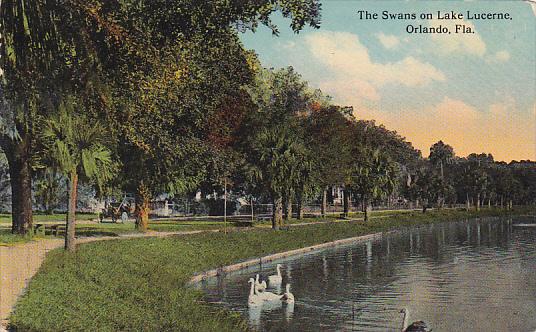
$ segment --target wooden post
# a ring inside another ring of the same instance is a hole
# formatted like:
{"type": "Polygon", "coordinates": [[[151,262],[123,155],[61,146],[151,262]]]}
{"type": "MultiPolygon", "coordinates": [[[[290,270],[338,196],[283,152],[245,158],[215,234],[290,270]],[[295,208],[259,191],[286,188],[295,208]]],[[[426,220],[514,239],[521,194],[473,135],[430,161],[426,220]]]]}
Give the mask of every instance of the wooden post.
{"type": "Polygon", "coordinates": [[[251,220],[253,224],[254,221],[254,215],[253,196],[251,198],[251,220]]]}

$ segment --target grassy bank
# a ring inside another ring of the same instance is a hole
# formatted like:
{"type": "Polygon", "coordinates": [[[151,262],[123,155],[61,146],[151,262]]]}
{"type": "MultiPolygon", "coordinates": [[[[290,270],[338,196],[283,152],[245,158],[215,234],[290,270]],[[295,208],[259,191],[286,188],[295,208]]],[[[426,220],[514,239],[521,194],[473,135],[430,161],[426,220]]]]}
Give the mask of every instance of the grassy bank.
{"type": "MultiPolygon", "coordinates": [[[[81,219],[76,226],[76,231],[77,237],[119,236],[126,234],[138,233],[133,222],[124,223],[90,223],[81,219]]],[[[189,231],[200,230],[206,230],[221,229],[225,227],[232,229],[235,226],[229,222],[226,227],[222,222],[206,221],[157,221],[149,223],[149,231],[164,232],[189,231]]],[[[11,234],[11,224],[0,224],[0,246],[6,246],[20,244],[36,240],[47,238],[64,238],[61,232],[58,237],[48,234],[45,236],[40,233],[34,234],[29,234],[24,236],[11,234]]]]}
{"type": "MultiPolygon", "coordinates": [[[[336,222],[299,227],[277,232],[261,228],[249,232],[207,233],[162,239],[148,238],[118,241],[108,241],[82,245],[76,254],[68,254],[60,250],[51,252],[38,273],[32,280],[26,294],[19,300],[15,312],[10,319],[11,323],[20,330],[39,331],[111,331],[124,330],[147,331],[236,331],[248,328],[240,317],[201,302],[202,294],[188,287],[187,283],[194,273],[250,258],[345,238],[404,227],[480,216],[503,215],[502,211],[484,209],[481,213],[446,210],[424,214],[416,212],[396,214],[390,217],[374,219],[367,223],[336,222]]],[[[523,214],[528,211],[516,211],[523,214]]]]}

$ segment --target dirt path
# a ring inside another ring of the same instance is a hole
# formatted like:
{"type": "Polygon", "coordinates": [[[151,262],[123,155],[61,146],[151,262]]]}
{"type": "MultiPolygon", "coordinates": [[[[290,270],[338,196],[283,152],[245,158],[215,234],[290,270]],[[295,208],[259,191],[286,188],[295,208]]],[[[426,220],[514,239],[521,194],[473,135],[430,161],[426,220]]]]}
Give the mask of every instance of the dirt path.
{"type": "MultiPolygon", "coordinates": [[[[0,246],[0,332],[4,332],[7,325],[7,319],[13,308],[18,298],[22,294],[28,283],[38,270],[42,263],[48,251],[64,246],[64,239],[48,239],[12,246],[0,246]]],[[[99,241],[138,238],[145,237],[164,237],[176,235],[186,235],[207,232],[205,230],[201,231],[155,232],[127,234],[114,237],[79,238],[77,244],[99,241]]]]}

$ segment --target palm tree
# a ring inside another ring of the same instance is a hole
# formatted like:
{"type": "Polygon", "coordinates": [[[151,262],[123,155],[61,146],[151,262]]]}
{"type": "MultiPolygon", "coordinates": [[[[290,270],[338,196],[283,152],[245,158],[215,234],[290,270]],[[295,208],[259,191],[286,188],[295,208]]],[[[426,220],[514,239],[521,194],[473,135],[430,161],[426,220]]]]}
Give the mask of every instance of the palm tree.
{"type": "Polygon", "coordinates": [[[361,198],[363,204],[364,220],[368,221],[369,216],[368,211],[370,205],[373,200],[384,198],[393,192],[396,185],[396,180],[397,168],[395,163],[389,158],[387,154],[378,149],[374,149],[362,147],[355,157],[354,163],[351,169],[351,182],[349,182],[349,190],[361,198]]]}
{"type": "MultiPolygon", "coordinates": [[[[440,140],[436,143],[431,146],[430,150],[429,159],[432,164],[440,169],[440,179],[437,183],[441,192],[445,192],[450,191],[451,184],[445,178],[444,173],[444,169],[447,165],[452,164],[455,159],[455,154],[453,148],[449,145],[440,140]]],[[[438,208],[442,208],[444,204],[445,200],[445,195],[442,193],[438,194],[438,208]]]]}
{"type": "Polygon", "coordinates": [[[255,174],[256,182],[268,193],[272,200],[273,205],[272,228],[277,229],[283,224],[283,199],[285,194],[292,193],[297,186],[300,179],[300,175],[304,168],[303,160],[306,153],[306,149],[302,142],[294,136],[287,127],[281,126],[268,129],[262,129],[253,141],[253,148],[250,155],[252,159],[252,165],[255,169],[253,173],[255,174]]]}
{"type": "Polygon", "coordinates": [[[69,198],[65,240],[65,249],[69,251],[75,251],[75,218],[78,181],[81,176],[100,187],[113,176],[114,166],[110,151],[104,144],[104,137],[102,127],[92,122],[86,117],[75,113],[76,102],[71,98],[61,104],[57,115],[46,120],[42,135],[48,152],[51,165],[64,174],[68,178],[69,198]]]}

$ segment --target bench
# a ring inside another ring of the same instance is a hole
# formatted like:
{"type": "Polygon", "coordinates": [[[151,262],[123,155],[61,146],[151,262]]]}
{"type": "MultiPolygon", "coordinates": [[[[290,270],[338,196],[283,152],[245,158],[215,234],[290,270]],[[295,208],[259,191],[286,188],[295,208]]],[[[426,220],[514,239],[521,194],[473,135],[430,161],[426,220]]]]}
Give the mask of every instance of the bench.
{"type": "Polygon", "coordinates": [[[254,219],[253,221],[250,215],[239,215],[237,216],[229,216],[227,217],[227,221],[234,224],[235,226],[240,227],[253,227],[254,219]]]}
{"type": "Polygon", "coordinates": [[[235,226],[240,227],[253,227],[253,221],[251,220],[237,220],[235,221],[231,221],[235,226]]]}

